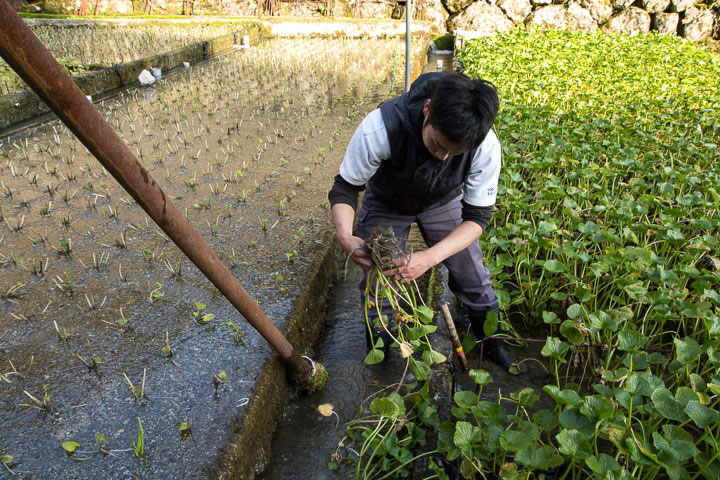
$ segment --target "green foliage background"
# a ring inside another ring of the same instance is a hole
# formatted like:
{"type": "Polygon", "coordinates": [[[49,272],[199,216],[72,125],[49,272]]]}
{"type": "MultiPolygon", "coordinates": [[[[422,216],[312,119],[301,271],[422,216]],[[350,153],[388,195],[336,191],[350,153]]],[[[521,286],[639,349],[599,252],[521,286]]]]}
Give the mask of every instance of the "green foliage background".
{"type": "MultiPolygon", "coordinates": [[[[554,365],[556,383],[543,389],[556,400],[556,410],[512,418],[499,413],[495,423],[474,412],[477,440],[463,452],[506,478],[527,478],[543,470],[560,468],[567,478],[693,478],[720,478],[720,423],[718,419],[720,318],[718,214],[720,181],[717,144],[720,137],[720,57],[682,39],[652,35],[631,36],[517,30],[498,37],[471,42],[459,55],[467,75],[488,79],[497,86],[503,102],[495,127],[503,146],[504,162],[494,227],[481,240],[488,265],[497,280],[504,309],[520,314],[528,324],[548,323],[552,333],[542,352],[554,365]],[[573,383],[564,384],[557,367],[570,359],[590,356],[591,370],[573,383]]],[[[535,401],[519,402],[523,409],[535,401]]]]}
{"type": "Polygon", "coordinates": [[[652,35],[631,37],[549,31],[533,32],[518,30],[469,43],[458,55],[467,74],[491,80],[498,88],[503,102],[495,127],[503,147],[504,165],[493,227],[480,240],[505,313],[518,327],[522,320],[539,336],[549,332],[541,352],[550,368],[550,382],[539,393],[528,387],[508,394],[483,370],[470,370],[478,390],[455,392],[451,421],[441,421],[425,380],[432,363],[428,363],[403,397],[396,392],[372,400],[368,416],[348,423],[347,437],[360,444],[354,478],[408,478],[411,464],[425,456],[434,478],[450,478],[437,457],[457,463],[463,478],[541,479],[658,479],[687,480],[720,478],[720,341],[720,275],[718,134],[720,127],[720,57],[682,39],[652,35]],[[482,389],[497,391],[496,401],[485,401],[482,389]],[[431,448],[425,433],[437,432],[438,444],[431,448]]]}

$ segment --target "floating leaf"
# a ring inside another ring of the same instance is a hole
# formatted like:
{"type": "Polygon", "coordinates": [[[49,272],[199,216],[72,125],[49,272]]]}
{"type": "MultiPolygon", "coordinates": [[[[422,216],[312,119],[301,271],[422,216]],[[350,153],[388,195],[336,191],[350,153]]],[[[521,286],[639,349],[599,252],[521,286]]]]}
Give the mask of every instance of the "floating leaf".
{"type": "Polygon", "coordinates": [[[332,404],[330,403],[326,403],[318,406],[317,409],[320,414],[325,417],[331,416],[334,412],[334,408],[332,404]]]}
{"type": "Polygon", "coordinates": [[[62,443],[62,448],[69,454],[71,454],[75,452],[77,448],[80,444],[78,442],[74,441],[67,441],[62,443]]]}

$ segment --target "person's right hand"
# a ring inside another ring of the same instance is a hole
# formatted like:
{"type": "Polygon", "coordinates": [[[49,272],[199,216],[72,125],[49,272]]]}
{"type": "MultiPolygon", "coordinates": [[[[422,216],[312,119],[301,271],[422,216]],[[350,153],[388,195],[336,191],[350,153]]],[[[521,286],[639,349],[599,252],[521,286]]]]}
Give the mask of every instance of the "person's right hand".
{"type": "Polygon", "coordinates": [[[356,236],[351,236],[340,242],[343,250],[349,254],[351,260],[356,264],[365,270],[370,270],[372,265],[370,257],[365,251],[364,246],[364,240],[356,236]]]}

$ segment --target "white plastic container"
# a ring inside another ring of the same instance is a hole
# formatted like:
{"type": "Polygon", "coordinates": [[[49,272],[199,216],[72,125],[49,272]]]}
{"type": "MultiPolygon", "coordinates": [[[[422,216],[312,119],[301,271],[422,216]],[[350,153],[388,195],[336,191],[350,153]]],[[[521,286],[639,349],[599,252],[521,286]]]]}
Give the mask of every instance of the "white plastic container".
{"type": "Polygon", "coordinates": [[[139,82],[143,85],[149,85],[155,83],[156,79],[148,70],[144,69],[139,75],[138,78],[139,82]]]}

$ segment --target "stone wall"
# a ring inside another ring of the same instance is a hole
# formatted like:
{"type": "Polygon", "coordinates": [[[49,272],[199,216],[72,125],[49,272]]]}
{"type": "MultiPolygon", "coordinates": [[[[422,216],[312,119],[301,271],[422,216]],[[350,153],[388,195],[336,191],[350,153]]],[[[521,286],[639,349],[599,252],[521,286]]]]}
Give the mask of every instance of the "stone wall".
{"type": "MultiPolygon", "coordinates": [[[[529,27],[580,30],[590,32],[600,29],[612,32],[646,33],[652,30],[667,35],[679,35],[694,41],[701,41],[710,38],[720,39],[720,0],[595,0],[417,0],[413,10],[414,18],[430,22],[437,31],[469,30],[483,35],[506,31],[521,23],[529,27]]],[[[313,17],[404,18],[405,0],[308,0],[286,1],[260,0],[264,6],[271,5],[273,15],[313,17]]],[[[92,11],[120,13],[145,12],[152,6],[152,14],[182,13],[184,3],[192,2],[194,13],[214,13],[226,15],[257,15],[257,0],[88,0],[92,11]]],[[[24,4],[23,9],[30,11],[44,10],[69,11],[77,10],[81,0],[46,0],[45,3],[24,4]]]]}
{"type": "Polygon", "coordinates": [[[549,0],[480,0],[458,9],[459,0],[443,0],[449,13],[454,11],[448,21],[448,30],[469,30],[483,34],[491,34],[497,31],[505,31],[522,23],[529,27],[589,31],[601,30],[618,33],[647,33],[652,30],[662,34],[683,36],[693,41],[701,41],[711,37],[718,38],[720,27],[718,16],[720,9],[720,0],[715,0],[709,6],[699,4],[701,0],[571,0],[560,3],[549,0]]]}

